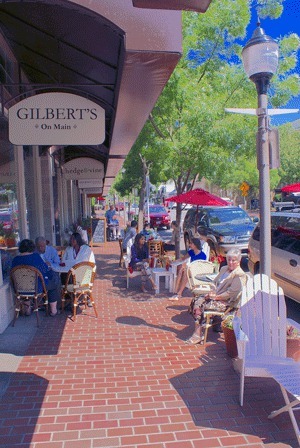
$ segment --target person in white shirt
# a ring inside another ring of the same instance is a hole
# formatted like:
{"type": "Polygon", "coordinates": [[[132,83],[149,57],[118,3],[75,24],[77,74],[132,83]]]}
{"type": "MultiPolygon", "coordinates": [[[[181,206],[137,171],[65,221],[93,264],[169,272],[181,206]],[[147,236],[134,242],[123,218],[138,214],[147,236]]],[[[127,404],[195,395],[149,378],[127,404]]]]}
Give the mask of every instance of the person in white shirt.
{"type": "Polygon", "coordinates": [[[85,261],[89,261],[90,262],[95,263],[95,259],[94,254],[91,249],[88,245],[84,243],[80,234],[76,232],[71,235],[70,240],[70,245],[66,249],[63,254],[62,258],[62,262],[71,267],[78,263],[85,261]]]}

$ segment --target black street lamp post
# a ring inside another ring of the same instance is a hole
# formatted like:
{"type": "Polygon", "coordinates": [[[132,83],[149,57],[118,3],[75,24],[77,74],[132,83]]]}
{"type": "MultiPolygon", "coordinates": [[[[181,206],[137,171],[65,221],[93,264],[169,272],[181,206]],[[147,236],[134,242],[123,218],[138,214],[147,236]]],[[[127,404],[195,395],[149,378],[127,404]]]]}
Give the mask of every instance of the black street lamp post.
{"type": "Polygon", "coordinates": [[[269,125],[267,105],[268,101],[267,92],[272,76],[276,72],[278,64],[278,45],[272,38],[266,35],[258,22],[258,25],[251,38],[246,44],[242,52],[243,65],[246,73],[251,80],[255,83],[258,96],[258,107],[257,111],[258,121],[258,128],[256,144],[257,158],[257,164],[259,172],[259,190],[260,212],[260,272],[271,277],[271,232],[270,213],[271,209],[270,200],[270,176],[269,131],[269,125]]]}

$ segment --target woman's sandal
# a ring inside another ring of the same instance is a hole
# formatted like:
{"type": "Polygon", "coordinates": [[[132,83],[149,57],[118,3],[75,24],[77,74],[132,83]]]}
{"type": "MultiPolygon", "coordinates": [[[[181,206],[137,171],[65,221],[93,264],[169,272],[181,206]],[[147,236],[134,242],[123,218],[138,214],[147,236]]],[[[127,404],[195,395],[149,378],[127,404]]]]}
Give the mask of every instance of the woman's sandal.
{"type": "Polygon", "coordinates": [[[204,336],[202,336],[192,335],[192,336],[184,342],[187,344],[195,345],[199,343],[203,344],[204,340],[204,336]]]}

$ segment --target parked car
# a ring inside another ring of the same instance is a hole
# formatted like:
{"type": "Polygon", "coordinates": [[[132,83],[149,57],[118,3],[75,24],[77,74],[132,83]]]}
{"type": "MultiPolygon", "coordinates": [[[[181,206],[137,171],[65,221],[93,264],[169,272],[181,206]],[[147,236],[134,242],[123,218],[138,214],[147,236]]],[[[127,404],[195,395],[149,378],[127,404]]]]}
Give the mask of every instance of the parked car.
{"type": "MultiPolygon", "coordinates": [[[[165,228],[170,229],[171,221],[169,214],[167,210],[164,206],[158,205],[149,205],[149,210],[150,226],[153,228],[157,227],[158,228],[167,227],[165,228]]],[[[146,215],[147,216],[148,211],[146,210],[145,216],[146,215]]]]}
{"type": "MultiPolygon", "coordinates": [[[[271,276],[282,288],[285,295],[300,303],[300,213],[291,211],[287,212],[281,211],[271,213],[271,276]]],[[[259,272],[260,254],[260,225],[258,224],[254,230],[249,241],[249,259],[248,264],[250,272],[254,274],[259,272]]]]}
{"type": "Polygon", "coordinates": [[[118,202],[117,204],[116,202],[115,209],[117,211],[123,211],[125,206],[124,203],[125,202],[118,202]]]}
{"type": "Polygon", "coordinates": [[[240,248],[243,257],[247,257],[248,253],[248,245],[251,234],[255,226],[255,224],[248,214],[242,208],[233,206],[207,206],[198,208],[194,207],[187,212],[183,224],[183,231],[186,249],[192,237],[197,236],[196,233],[205,231],[207,234],[207,241],[210,247],[210,259],[214,258],[218,256],[225,257],[227,252],[233,248],[240,248]]]}
{"type": "Polygon", "coordinates": [[[294,192],[285,195],[282,200],[286,202],[293,202],[295,204],[300,205],[300,192],[294,192]]]}

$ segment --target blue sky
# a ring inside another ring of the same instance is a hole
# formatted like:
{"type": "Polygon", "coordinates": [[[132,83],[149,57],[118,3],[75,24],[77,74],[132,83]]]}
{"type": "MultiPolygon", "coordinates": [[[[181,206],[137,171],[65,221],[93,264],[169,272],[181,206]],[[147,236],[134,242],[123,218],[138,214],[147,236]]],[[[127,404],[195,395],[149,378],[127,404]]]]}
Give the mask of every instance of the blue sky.
{"type": "MultiPolygon", "coordinates": [[[[278,19],[261,19],[261,27],[264,29],[265,33],[275,39],[290,33],[295,33],[300,35],[300,0],[285,0],[283,4],[284,10],[282,16],[278,19]]],[[[272,117],[272,124],[274,125],[289,121],[291,122],[300,118],[300,114],[293,114],[287,115],[287,114],[280,117],[272,117]]],[[[256,26],[257,17],[255,12],[247,29],[247,36],[246,41],[250,39],[256,26]]],[[[293,98],[285,108],[291,108],[300,109],[300,95],[299,97],[293,98]]],[[[296,71],[300,77],[300,49],[298,53],[299,62],[296,71]]]]}

